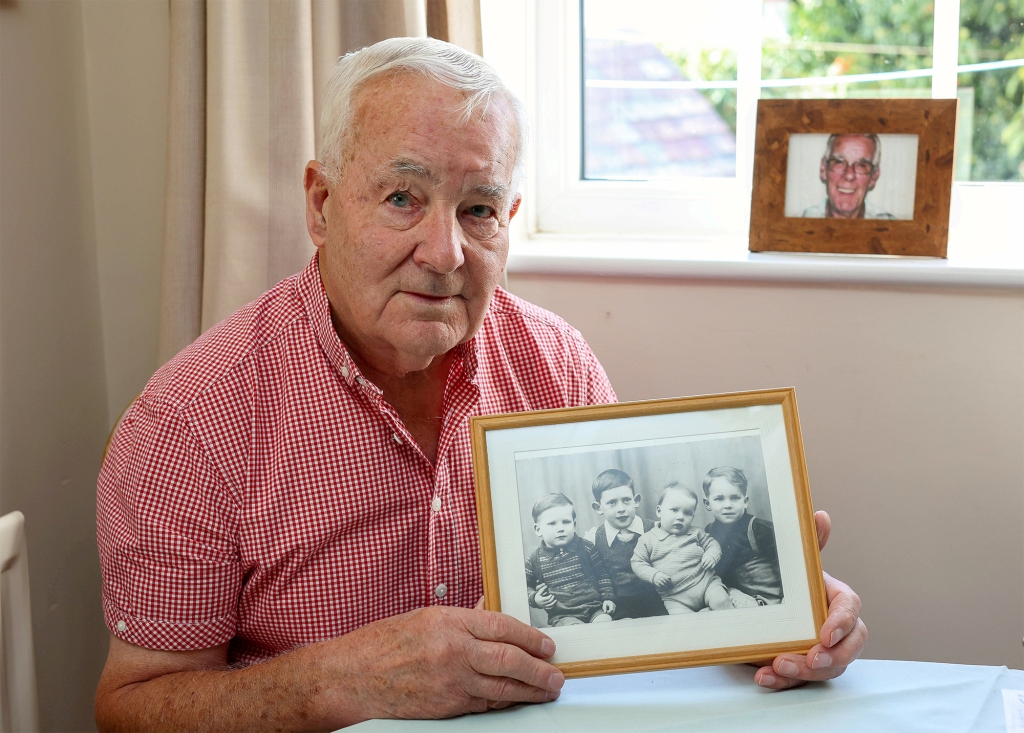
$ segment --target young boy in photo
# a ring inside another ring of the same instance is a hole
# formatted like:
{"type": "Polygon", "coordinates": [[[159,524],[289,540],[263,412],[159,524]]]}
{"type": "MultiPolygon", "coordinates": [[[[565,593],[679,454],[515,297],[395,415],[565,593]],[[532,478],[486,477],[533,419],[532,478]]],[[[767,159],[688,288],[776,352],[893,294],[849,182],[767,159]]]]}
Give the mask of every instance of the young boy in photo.
{"type": "Polygon", "coordinates": [[[775,535],[772,522],[752,515],[747,510],[749,500],[747,478],[741,470],[729,467],[719,467],[710,470],[703,481],[704,503],[714,517],[714,521],[707,525],[706,530],[722,547],[722,558],[716,567],[717,574],[730,589],[741,592],[754,599],[761,605],[782,603],[783,593],[775,535]]]}
{"type": "Polygon", "coordinates": [[[714,573],[714,569],[722,554],[719,544],[703,530],[692,526],[699,497],[693,491],[677,482],[672,482],[663,491],[657,505],[658,524],[639,539],[631,563],[634,574],[657,588],[670,615],[699,611],[705,608],[720,610],[733,607],[728,592],[722,582],[714,573]]]}
{"type": "Polygon", "coordinates": [[[541,544],[526,561],[526,574],[529,604],[546,611],[550,626],[557,626],[611,621],[616,608],[614,587],[593,544],[575,534],[576,513],[570,500],[561,493],[551,493],[541,498],[533,507],[534,530],[541,539],[541,544]]]}
{"type": "Polygon", "coordinates": [[[658,593],[651,584],[643,582],[632,571],[631,560],[640,537],[654,527],[654,522],[636,515],[636,510],[642,498],[635,491],[632,478],[625,472],[615,469],[608,469],[597,476],[592,486],[592,492],[595,500],[592,504],[593,509],[604,518],[603,524],[588,531],[584,536],[590,542],[594,544],[612,581],[616,595],[615,619],[638,618],[667,615],[667,611],[658,593]]]}

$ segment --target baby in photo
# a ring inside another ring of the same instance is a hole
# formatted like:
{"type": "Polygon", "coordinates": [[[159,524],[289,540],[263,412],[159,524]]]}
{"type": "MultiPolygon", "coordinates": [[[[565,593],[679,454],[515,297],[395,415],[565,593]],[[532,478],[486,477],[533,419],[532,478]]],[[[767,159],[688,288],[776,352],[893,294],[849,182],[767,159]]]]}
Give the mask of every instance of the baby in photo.
{"type": "Polygon", "coordinates": [[[721,546],[722,558],[716,567],[717,573],[730,589],[737,604],[749,605],[749,600],[735,594],[738,590],[761,605],[781,603],[783,596],[781,577],[773,522],[751,515],[748,511],[748,481],[742,470],[729,467],[718,467],[710,470],[703,481],[704,503],[715,518],[705,529],[721,546]]]}
{"type": "Polygon", "coordinates": [[[720,610],[733,607],[728,592],[722,582],[714,573],[714,568],[722,556],[722,551],[717,541],[703,530],[692,526],[699,498],[693,491],[677,482],[672,482],[663,491],[657,505],[658,524],[639,539],[631,561],[633,572],[658,590],[669,614],[681,614],[699,611],[705,608],[720,610]]]}
{"type": "Polygon", "coordinates": [[[667,611],[658,593],[652,585],[641,580],[633,573],[631,562],[639,537],[654,528],[654,522],[637,515],[636,510],[642,498],[635,490],[632,478],[622,470],[608,469],[598,475],[592,485],[592,492],[595,500],[592,504],[594,511],[605,519],[603,524],[588,531],[584,537],[595,546],[612,581],[616,595],[615,619],[638,618],[667,615],[667,611]]]}
{"type": "Polygon", "coordinates": [[[575,535],[576,515],[572,502],[560,492],[544,495],[533,507],[534,530],[541,539],[541,544],[526,561],[526,575],[529,604],[547,612],[549,625],[556,626],[611,621],[616,608],[614,586],[593,543],[575,535]]]}

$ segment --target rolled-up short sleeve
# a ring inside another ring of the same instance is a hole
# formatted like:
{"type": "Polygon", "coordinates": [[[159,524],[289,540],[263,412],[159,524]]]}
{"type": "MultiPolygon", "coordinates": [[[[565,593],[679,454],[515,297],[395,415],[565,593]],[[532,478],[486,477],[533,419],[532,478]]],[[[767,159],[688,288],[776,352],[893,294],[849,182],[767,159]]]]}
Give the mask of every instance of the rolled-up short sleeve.
{"type": "Polygon", "coordinates": [[[209,648],[229,641],[235,634],[243,576],[237,539],[238,501],[180,411],[140,397],[123,420],[114,437],[99,476],[97,500],[98,543],[103,580],[102,591],[105,622],[112,633],[133,644],[152,649],[185,650],[209,648]]]}

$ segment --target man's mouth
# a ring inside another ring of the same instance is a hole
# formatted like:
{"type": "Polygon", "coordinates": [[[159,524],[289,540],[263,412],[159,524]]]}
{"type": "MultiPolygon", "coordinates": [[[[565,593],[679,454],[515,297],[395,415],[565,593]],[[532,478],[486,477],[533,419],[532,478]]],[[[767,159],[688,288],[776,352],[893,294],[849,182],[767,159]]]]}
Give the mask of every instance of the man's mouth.
{"type": "Polygon", "coordinates": [[[404,291],[406,294],[418,299],[430,302],[435,302],[440,303],[457,296],[454,295],[439,295],[415,292],[413,291],[404,291]]]}
{"type": "Polygon", "coordinates": [[[838,192],[844,194],[850,195],[856,193],[856,188],[847,189],[842,187],[837,187],[838,192]]]}

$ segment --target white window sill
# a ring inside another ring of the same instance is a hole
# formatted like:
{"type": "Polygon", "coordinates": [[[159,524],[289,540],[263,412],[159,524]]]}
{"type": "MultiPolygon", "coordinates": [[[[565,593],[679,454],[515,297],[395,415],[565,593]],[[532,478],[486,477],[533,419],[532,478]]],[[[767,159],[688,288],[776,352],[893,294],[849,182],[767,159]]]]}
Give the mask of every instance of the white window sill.
{"type": "Polygon", "coordinates": [[[960,253],[965,248],[951,239],[948,259],[905,257],[764,253],[749,253],[746,241],[689,242],[667,239],[643,238],[621,238],[540,234],[512,242],[507,269],[510,274],[561,274],[750,280],[977,286],[1007,288],[1024,288],[1024,242],[1009,243],[994,250],[989,242],[986,252],[971,256],[960,253]]]}

